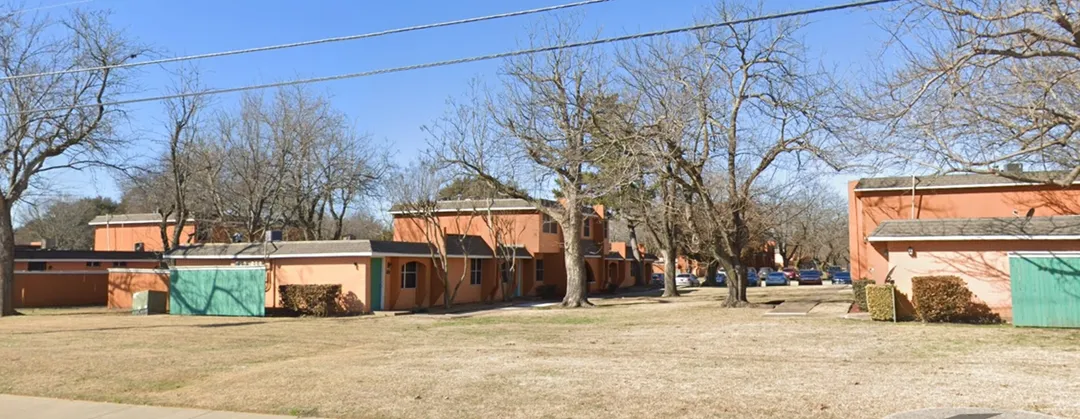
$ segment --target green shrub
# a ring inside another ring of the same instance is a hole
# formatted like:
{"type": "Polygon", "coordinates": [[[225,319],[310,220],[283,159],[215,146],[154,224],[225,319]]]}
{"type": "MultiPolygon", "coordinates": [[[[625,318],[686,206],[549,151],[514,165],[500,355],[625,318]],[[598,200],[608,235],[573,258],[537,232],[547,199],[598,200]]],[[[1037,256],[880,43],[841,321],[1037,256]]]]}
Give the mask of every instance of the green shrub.
{"type": "Polygon", "coordinates": [[[542,299],[547,300],[552,300],[557,299],[557,289],[555,285],[547,284],[542,285],[535,286],[536,295],[542,299]]]}
{"type": "Polygon", "coordinates": [[[280,296],[283,307],[304,315],[321,316],[328,316],[338,312],[341,295],[341,285],[337,284],[327,285],[279,285],[280,296]]]}
{"type": "Polygon", "coordinates": [[[868,310],[865,289],[867,285],[871,285],[875,283],[873,280],[864,278],[853,281],[852,289],[854,294],[854,299],[860,310],[860,311],[865,312],[868,310]]]}
{"type": "Polygon", "coordinates": [[[926,322],[960,322],[983,323],[997,323],[1001,321],[1000,316],[992,312],[985,303],[975,301],[974,296],[962,279],[955,276],[923,276],[912,278],[912,291],[916,315],[919,320],[926,322]]]}
{"type": "Polygon", "coordinates": [[[865,287],[865,293],[869,312],[872,320],[889,321],[894,320],[895,287],[889,283],[885,285],[869,285],[865,287]]]}

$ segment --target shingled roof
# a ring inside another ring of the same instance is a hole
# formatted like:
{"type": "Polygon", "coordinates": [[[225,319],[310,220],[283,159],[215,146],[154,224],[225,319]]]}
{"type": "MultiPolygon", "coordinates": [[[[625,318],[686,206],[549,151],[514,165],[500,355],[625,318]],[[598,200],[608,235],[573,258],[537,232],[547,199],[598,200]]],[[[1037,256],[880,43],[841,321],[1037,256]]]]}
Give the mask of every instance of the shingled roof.
{"type": "Polygon", "coordinates": [[[426,243],[364,240],[340,240],[336,241],[289,241],[260,243],[201,244],[177,247],[163,256],[168,259],[248,259],[302,257],[338,257],[361,256],[410,256],[425,257],[431,255],[431,246],[426,243]]]}
{"type": "Polygon", "coordinates": [[[448,255],[467,255],[471,257],[479,258],[494,257],[493,251],[481,237],[473,235],[447,235],[445,242],[445,248],[448,255]]]}
{"type": "Polygon", "coordinates": [[[881,223],[868,238],[869,241],[918,241],[933,240],[937,241],[956,240],[1069,240],[1080,239],[1080,216],[1050,216],[1045,217],[956,218],[952,219],[914,220],[888,220],[881,223]]]}
{"type": "MultiPolygon", "coordinates": [[[[159,223],[161,220],[161,215],[156,213],[139,213],[135,214],[115,214],[95,216],[88,224],[92,226],[97,225],[116,224],[114,225],[127,224],[138,224],[159,223]]],[[[175,222],[177,217],[171,216],[167,218],[167,222],[175,222]]],[[[186,221],[195,221],[190,218],[186,221]]]]}
{"type": "Polygon", "coordinates": [[[21,261],[37,260],[54,261],[58,261],[62,260],[71,261],[138,261],[155,260],[161,257],[161,253],[151,252],[117,251],[68,250],[15,249],[15,259],[21,261]]]}
{"type": "MultiPolygon", "coordinates": [[[[994,175],[980,174],[953,174],[949,175],[925,176],[915,176],[915,189],[939,189],[985,187],[1003,187],[1023,185],[1034,185],[1038,183],[1023,182],[994,175]]],[[[855,191],[894,190],[910,190],[912,186],[912,176],[899,176],[895,177],[863,178],[859,180],[855,187],[855,191]]],[[[1066,174],[1060,171],[1041,171],[1039,172],[1023,172],[1024,176],[1039,179],[1043,179],[1047,182],[1060,178],[1066,174]]]]}
{"type": "MultiPolygon", "coordinates": [[[[506,198],[502,199],[487,200],[483,199],[474,200],[470,199],[464,200],[444,200],[435,202],[435,212],[451,213],[460,212],[485,212],[489,210],[498,212],[517,211],[537,211],[536,206],[528,201],[521,199],[506,198]]],[[[408,214],[413,212],[401,204],[394,204],[390,210],[390,214],[408,214]]],[[[541,203],[546,207],[554,207],[559,205],[558,202],[550,200],[542,200],[541,203]]],[[[587,215],[596,215],[595,210],[591,207],[584,207],[583,212],[587,215]]]]}

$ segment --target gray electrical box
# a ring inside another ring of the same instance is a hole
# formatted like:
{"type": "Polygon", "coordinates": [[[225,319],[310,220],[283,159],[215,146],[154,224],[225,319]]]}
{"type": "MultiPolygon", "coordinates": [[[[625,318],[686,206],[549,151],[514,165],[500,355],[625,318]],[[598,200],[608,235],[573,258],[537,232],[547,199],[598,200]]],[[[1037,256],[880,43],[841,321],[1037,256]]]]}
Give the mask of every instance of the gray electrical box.
{"type": "Polygon", "coordinates": [[[132,313],[136,315],[167,314],[168,293],[159,291],[141,291],[133,294],[132,303],[132,313]]]}

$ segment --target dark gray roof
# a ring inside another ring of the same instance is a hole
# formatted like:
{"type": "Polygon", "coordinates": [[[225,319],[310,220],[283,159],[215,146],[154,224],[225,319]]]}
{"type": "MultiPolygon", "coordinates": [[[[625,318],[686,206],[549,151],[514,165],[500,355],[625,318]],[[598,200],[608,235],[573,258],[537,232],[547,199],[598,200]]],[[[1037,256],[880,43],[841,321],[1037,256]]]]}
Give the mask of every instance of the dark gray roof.
{"type": "Polygon", "coordinates": [[[494,254],[492,250],[481,237],[473,235],[447,235],[445,243],[445,247],[447,255],[467,255],[471,257],[492,257],[494,254]]]}
{"type": "Polygon", "coordinates": [[[500,246],[500,251],[499,253],[500,257],[505,257],[505,255],[513,254],[513,258],[518,259],[529,259],[533,258],[532,254],[523,246],[516,246],[512,245],[510,246],[500,246]]]}
{"type": "Polygon", "coordinates": [[[585,257],[601,257],[603,249],[599,244],[591,240],[580,240],[582,251],[585,257]]]}
{"type": "MultiPolygon", "coordinates": [[[[91,225],[120,224],[152,223],[161,221],[161,215],[154,213],[140,213],[138,214],[121,214],[101,215],[94,218],[87,224],[91,225]]],[[[168,222],[175,222],[177,218],[173,215],[168,217],[168,222]]],[[[189,218],[188,221],[195,221],[189,218]]]]}
{"type": "MultiPolygon", "coordinates": [[[[536,205],[527,201],[522,199],[504,198],[505,199],[484,200],[486,199],[474,200],[444,200],[435,202],[435,211],[440,212],[484,212],[489,210],[496,211],[537,211],[536,205]]],[[[402,214],[412,212],[402,204],[394,204],[390,210],[390,214],[402,214]]],[[[558,202],[551,200],[541,200],[540,204],[546,207],[555,207],[559,205],[558,202]]],[[[595,210],[591,207],[584,207],[583,212],[587,215],[596,215],[595,210]]]]}
{"type": "Polygon", "coordinates": [[[143,260],[153,260],[160,259],[161,254],[154,252],[112,251],[68,250],[49,250],[15,249],[15,258],[18,260],[60,260],[79,261],[114,260],[118,261],[143,260]]]}
{"type": "MultiPolygon", "coordinates": [[[[933,189],[996,186],[1001,187],[1019,185],[1032,184],[994,175],[978,174],[950,174],[952,175],[916,176],[915,189],[935,188],[933,189]]],[[[854,190],[897,189],[910,189],[912,185],[912,176],[899,176],[894,177],[864,178],[859,180],[854,190]]],[[[1048,182],[1063,176],[1066,172],[1056,171],[1042,171],[1040,172],[1023,172],[1023,175],[1037,179],[1043,179],[1048,182]]]]}
{"type": "Polygon", "coordinates": [[[339,240],[337,241],[286,241],[266,243],[199,244],[179,247],[167,253],[166,258],[242,259],[255,259],[264,257],[277,258],[291,257],[332,256],[338,255],[342,256],[389,255],[430,256],[431,246],[426,243],[364,240],[339,240]]]}
{"type": "Polygon", "coordinates": [[[1080,236],[1080,216],[1051,216],[1029,218],[1023,217],[975,218],[920,220],[888,220],[881,223],[868,238],[872,241],[897,241],[910,238],[935,238],[940,241],[954,238],[958,240],[987,239],[1024,239],[1044,237],[1049,238],[1059,237],[1063,238],[1080,236]]]}

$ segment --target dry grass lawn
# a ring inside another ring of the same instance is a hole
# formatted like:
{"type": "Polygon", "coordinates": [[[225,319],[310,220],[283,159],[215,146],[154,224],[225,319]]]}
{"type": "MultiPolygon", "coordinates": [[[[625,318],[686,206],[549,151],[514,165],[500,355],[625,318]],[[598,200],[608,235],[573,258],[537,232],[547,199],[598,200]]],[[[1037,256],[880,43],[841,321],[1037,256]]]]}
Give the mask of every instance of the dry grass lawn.
{"type": "MultiPolygon", "coordinates": [[[[1080,331],[1017,329],[1007,326],[893,324],[826,318],[765,318],[764,308],[721,309],[718,302],[726,289],[703,289],[668,303],[645,297],[605,300],[597,308],[577,310],[532,309],[503,311],[466,318],[419,315],[398,317],[337,319],[145,317],[95,313],[85,314],[42,313],[0,320],[0,393],[328,417],[462,418],[467,417],[597,417],[878,418],[897,411],[940,406],[975,406],[1032,410],[1065,417],[1080,417],[1080,331]]],[[[751,291],[757,302],[796,298],[849,299],[833,287],[785,287],[751,291]]]]}

